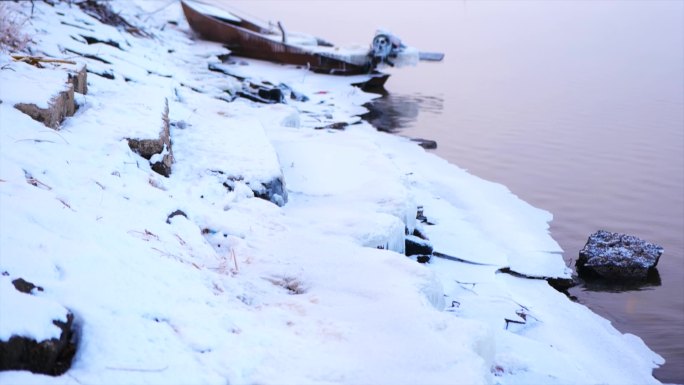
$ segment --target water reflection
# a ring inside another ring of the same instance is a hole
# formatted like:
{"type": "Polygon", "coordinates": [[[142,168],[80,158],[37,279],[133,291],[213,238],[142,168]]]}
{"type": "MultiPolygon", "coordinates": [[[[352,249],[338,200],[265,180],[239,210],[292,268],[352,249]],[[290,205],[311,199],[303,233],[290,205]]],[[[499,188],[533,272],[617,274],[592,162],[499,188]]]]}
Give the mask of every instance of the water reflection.
{"type": "Polygon", "coordinates": [[[369,111],[361,117],[381,131],[395,133],[414,124],[417,120],[419,113],[436,114],[441,114],[444,107],[444,101],[441,96],[423,95],[418,93],[414,94],[391,94],[383,89],[382,97],[374,100],[364,105],[369,111]]]}
{"type": "Polygon", "coordinates": [[[619,293],[632,291],[650,290],[662,285],[660,274],[656,268],[649,270],[647,277],[642,280],[632,280],[624,282],[608,281],[600,279],[583,279],[580,287],[582,291],[606,292],[613,293],[619,293]]]}

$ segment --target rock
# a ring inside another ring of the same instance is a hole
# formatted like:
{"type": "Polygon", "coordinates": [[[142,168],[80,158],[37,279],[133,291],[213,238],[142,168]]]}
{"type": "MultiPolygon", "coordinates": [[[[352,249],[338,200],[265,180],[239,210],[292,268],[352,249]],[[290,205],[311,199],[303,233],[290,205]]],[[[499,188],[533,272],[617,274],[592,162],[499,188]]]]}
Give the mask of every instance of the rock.
{"type": "Polygon", "coordinates": [[[425,149],[436,149],[437,147],[437,142],[433,140],[420,138],[413,138],[410,140],[414,142],[425,149]]]}
{"type": "Polygon", "coordinates": [[[67,77],[68,75],[68,82],[73,85],[73,91],[84,95],[87,94],[87,72],[86,65],[82,65],[80,69],[73,71],[69,71],[67,77]]]}
{"type": "Polygon", "coordinates": [[[67,316],[67,322],[53,321],[62,331],[59,339],[54,338],[38,342],[30,338],[14,335],[7,341],[0,341],[0,370],[27,370],[32,372],[56,376],[63,374],[69,369],[77,348],[73,341],[73,315],[69,312],[67,316]]]}
{"type": "MultiPolygon", "coordinates": [[[[424,210],[423,206],[418,206],[417,209],[416,219],[421,223],[424,223],[428,225],[433,225],[424,214],[424,210]]],[[[417,235],[422,238],[426,238],[427,237],[423,236],[417,235]]],[[[416,235],[418,234],[413,234],[416,235]]]]}
{"type": "MultiPolygon", "coordinates": [[[[73,116],[77,108],[74,97],[74,92],[85,94],[87,91],[87,75],[86,66],[83,64],[77,69],[66,68],[67,74],[66,85],[63,86],[56,84],[57,89],[50,99],[46,104],[46,108],[35,103],[31,103],[19,102],[14,104],[14,107],[28,115],[33,119],[40,122],[53,129],[57,130],[66,117],[73,116]]],[[[54,70],[42,69],[36,70],[36,77],[42,80],[47,84],[54,84],[57,79],[54,77],[61,78],[62,74],[61,69],[54,70]],[[55,76],[50,76],[51,72],[55,76]]]]}
{"type": "Polygon", "coordinates": [[[171,219],[176,216],[179,215],[183,216],[187,219],[188,218],[186,213],[183,211],[179,209],[171,213],[167,216],[166,223],[169,224],[171,223],[171,219]]]}
{"type": "Polygon", "coordinates": [[[646,242],[634,236],[610,232],[602,229],[588,237],[587,243],[579,253],[579,257],[576,263],[577,273],[584,278],[602,278],[612,280],[643,280],[647,278],[650,271],[655,268],[664,249],[656,244],[646,242]]]}
{"type": "Polygon", "coordinates": [[[267,104],[284,103],[285,98],[281,89],[274,87],[268,87],[249,83],[249,86],[245,86],[242,90],[237,92],[237,95],[252,101],[267,104]]]}
{"type": "Polygon", "coordinates": [[[164,176],[168,177],[171,173],[171,169],[173,161],[173,155],[172,146],[170,138],[169,121],[168,115],[169,111],[168,104],[168,100],[166,100],[164,109],[161,117],[162,123],[162,127],[157,138],[146,139],[138,138],[129,138],[128,141],[129,146],[133,151],[150,161],[152,170],[164,176]]]}
{"type": "MultiPolygon", "coordinates": [[[[36,373],[51,375],[61,375],[69,369],[76,350],[75,337],[73,329],[74,316],[68,309],[48,299],[31,295],[36,291],[44,291],[41,287],[20,278],[14,279],[9,286],[9,278],[3,278],[0,284],[1,300],[0,305],[1,313],[0,317],[4,317],[2,330],[3,336],[0,340],[0,370],[26,370],[36,373]],[[52,329],[54,324],[58,329],[52,329]]],[[[9,273],[3,272],[2,277],[8,277],[9,273]]]]}
{"type": "Polygon", "coordinates": [[[334,123],[333,123],[322,126],[315,127],[314,129],[318,130],[325,129],[329,129],[344,130],[347,126],[348,128],[349,124],[345,122],[336,122],[334,123]]]}
{"type": "MultiPolygon", "coordinates": [[[[255,197],[269,201],[281,207],[287,203],[288,199],[288,195],[283,176],[278,176],[268,181],[258,182],[260,181],[255,181],[244,183],[251,190],[255,197]]],[[[234,191],[236,187],[236,182],[241,182],[244,180],[239,177],[237,178],[229,176],[222,183],[225,188],[229,191],[234,191]]],[[[226,173],[220,170],[212,170],[212,173],[224,176],[226,173]]]]}
{"type": "Polygon", "coordinates": [[[19,278],[12,281],[13,286],[19,291],[23,293],[30,294],[35,288],[39,291],[44,291],[44,289],[43,288],[25,280],[23,278],[19,278]]]}
{"type": "Polygon", "coordinates": [[[33,119],[42,123],[46,126],[53,129],[58,130],[61,123],[65,117],[72,116],[75,112],[74,89],[71,85],[52,97],[48,103],[48,108],[42,108],[32,103],[18,103],[14,105],[15,108],[28,115],[33,119]]]}
{"type": "Polygon", "coordinates": [[[569,291],[572,288],[578,285],[579,283],[577,279],[573,277],[569,278],[547,278],[546,280],[549,284],[552,287],[558,291],[567,295],[570,296],[569,291]]]}
{"type": "Polygon", "coordinates": [[[431,256],[429,255],[417,255],[416,259],[418,263],[424,264],[425,263],[429,263],[431,256]]]}
{"type": "Polygon", "coordinates": [[[412,235],[408,235],[405,239],[405,256],[420,255],[431,255],[433,251],[433,248],[429,241],[420,238],[412,235]]]}
{"type": "Polygon", "coordinates": [[[278,177],[266,182],[258,183],[258,185],[249,184],[249,186],[257,197],[271,202],[279,206],[282,206],[286,204],[288,200],[288,196],[283,177],[278,177]]]}

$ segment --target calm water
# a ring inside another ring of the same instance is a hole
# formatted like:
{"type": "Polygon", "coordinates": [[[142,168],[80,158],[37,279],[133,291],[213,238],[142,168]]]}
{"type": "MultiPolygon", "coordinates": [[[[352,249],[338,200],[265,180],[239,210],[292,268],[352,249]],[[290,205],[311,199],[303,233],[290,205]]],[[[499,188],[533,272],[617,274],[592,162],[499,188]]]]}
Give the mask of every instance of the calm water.
{"type": "Polygon", "coordinates": [[[298,2],[286,1],[229,2],[237,8],[268,20],[281,20],[287,29],[310,32],[338,43],[370,42],[376,27],[387,28],[412,45],[427,51],[445,51],[445,62],[395,70],[386,87],[390,94],[381,102],[386,115],[377,123],[396,130],[399,135],[435,139],[439,144],[436,154],[480,177],[504,184],[523,199],[554,214],[551,233],[564,249],[566,262],[571,265],[591,232],[601,229],[632,234],[665,247],[659,266],[661,285],[619,292],[596,291],[578,286],[570,293],[622,331],[637,334],[668,362],[654,373],[662,382],[684,382],[684,1],[572,1],[375,1],[298,2]]]}

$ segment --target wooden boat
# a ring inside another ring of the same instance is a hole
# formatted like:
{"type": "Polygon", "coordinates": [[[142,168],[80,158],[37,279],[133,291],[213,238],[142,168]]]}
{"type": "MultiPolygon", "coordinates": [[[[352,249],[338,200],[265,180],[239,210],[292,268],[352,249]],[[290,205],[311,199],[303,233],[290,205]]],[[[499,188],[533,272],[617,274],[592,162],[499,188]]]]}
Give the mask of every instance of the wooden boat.
{"type": "Polygon", "coordinates": [[[209,40],[222,43],[236,55],[246,57],[307,67],[314,72],[346,75],[371,73],[373,69],[370,60],[360,61],[354,63],[317,51],[321,48],[329,48],[333,45],[318,38],[305,44],[295,44],[287,41],[288,36],[280,26],[280,33],[272,26],[265,25],[234,14],[198,3],[183,0],[181,3],[184,14],[191,28],[203,38],[209,40]]]}
{"type": "Polygon", "coordinates": [[[393,65],[396,60],[410,61],[427,60],[440,61],[444,54],[422,53],[403,45],[400,40],[390,34],[377,33],[370,48],[364,47],[353,49],[340,49],[322,39],[313,36],[295,33],[287,33],[279,22],[276,26],[248,19],[240,15],[190,0],[181,0],[182,9],[191,28],[203,38],[224,44],[234,55],[287,64],[298,65],[319,73],[343,75],[374,74],[372,86],[381,86],[389,75],[378,73],[375,68],[382,64],[393,65]]]}

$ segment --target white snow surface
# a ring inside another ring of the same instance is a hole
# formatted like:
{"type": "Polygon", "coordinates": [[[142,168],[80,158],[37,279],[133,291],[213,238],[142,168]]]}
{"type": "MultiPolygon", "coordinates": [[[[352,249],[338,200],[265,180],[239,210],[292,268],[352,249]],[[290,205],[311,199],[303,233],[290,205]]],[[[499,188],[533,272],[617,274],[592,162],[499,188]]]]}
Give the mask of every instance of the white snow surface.
{"type": "Polygon", "coordinates": [[[0,340],[7,341],[13,336],[27,337],[40,341],[54,338],[59,339],[61,331],[59,327],[53,324],[52,320],[67,322],[67,310],[55,302],[48,299],[34,296],[17,291],[6,276],[1,276],[0,281],[0,297],[2,301],[1,309],[3,314],[0,318],[0,340]]]}
{"type": "Polygon", "coordinates": [[[609,322],[551,288],[544,279],[528,279],[499,272],[502,267],[530,277],[569,277],[559,246],[548,233],[552,214],[528,205],[503,186],[479,178],[427,152],[407,139],[379,132],[357,116],[365,111],[362,104],[376,97],[350,85],[361,78],[324,76],[291,67],[244,59],[231,67],[238,76],[285,84],[310,99],[270,105],[225,97],[240,87],[240,80],[208,69],[226,49],[194,38],[176,1],[127,1],[109,3],[129,21],[152,35],[140,38],[103,24],[68,3],[7,3],[5,8],[31,18],[23,27],[33,37],[33,54],[82,60],[89,67],[88,94],[78,96],[79,109],[56,132],[12,107],[17,101],[45,102],[65,84],[63,67],[33,68],[0,54],[0,293],[0,341],[15,335],[51,338],[60,332],[50,321],[65,318],[66,308],[74,314],[78,350],[70,370],[57,378],[18,370],[0,372],[0,384],[255,384],[656,384],[651,371],[664,361],[635,336],[618,332],[609,322]],[[174,162],[169,178],[153,173],[148,161],[131,151],[125,139],[160,131],[161,112],[168,101],[174,162]],[[436,250],[464,262],[434,258],[424,266],[403,255],[405,231],[426,233],[436,250]],[[282,177],[290,200],[282,207],[255,197],[250,184],[282,177]],[[45,289],[27,294],[15,292],[10,281],[21,277],[45,289]],[[339,122],[350,123],[345,130],[315,129],[339,122]],[[432,225],[415,221],[419,205],[432,225]],[[120,48],[104,43],[87,44],[85,37],[118,43],[120,48]],[[72,52],[99,56],[109,63],[79,56],[72,52]],[[228,175],[235,184],[223,186],[228,175]]]}

